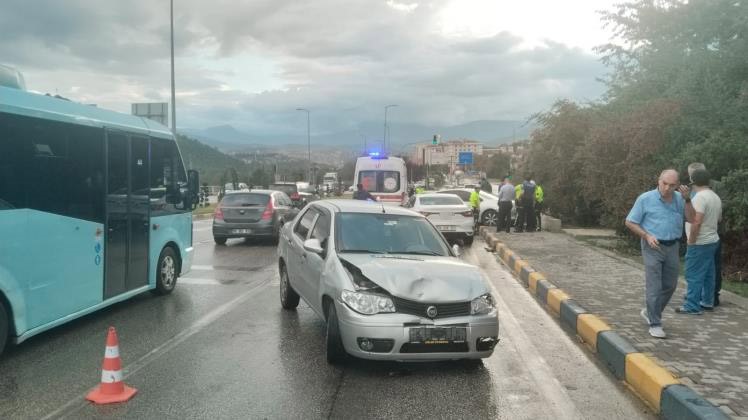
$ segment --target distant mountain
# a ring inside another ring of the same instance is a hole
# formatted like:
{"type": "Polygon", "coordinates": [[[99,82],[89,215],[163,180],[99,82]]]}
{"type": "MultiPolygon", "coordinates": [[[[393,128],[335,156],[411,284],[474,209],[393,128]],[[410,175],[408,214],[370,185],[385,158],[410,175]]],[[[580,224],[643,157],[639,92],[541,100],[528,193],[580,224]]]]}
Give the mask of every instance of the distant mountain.
{"type": "MultiPolygon", "coordinates": [[[[389,139],[394,147],[410,143],[431,140],[434,134],[439,134],[442,140],[461,139],[477,140],[489,144],[499,144],[527,138],[534,127],[522,121],[502,120],[485,120],[469,122],[461,125],[442,127],[394,123],[389,124],[389,139]]],[[[180,129],[180,131],[223,151],[246,151],[270,147],[274,148],[290,145],[301,145],[306,143],[298,137],[255,135],[241,131],[227,124],[204,129],[180,129]]],[[[331,133],[312,135],[311,140],[312,145],[334,146],[354,150],[363,149],[364,137],[369,146],[382,143],[383,127],[381,122],[369,122],[363,124],[356,129],[331,133]]]]}

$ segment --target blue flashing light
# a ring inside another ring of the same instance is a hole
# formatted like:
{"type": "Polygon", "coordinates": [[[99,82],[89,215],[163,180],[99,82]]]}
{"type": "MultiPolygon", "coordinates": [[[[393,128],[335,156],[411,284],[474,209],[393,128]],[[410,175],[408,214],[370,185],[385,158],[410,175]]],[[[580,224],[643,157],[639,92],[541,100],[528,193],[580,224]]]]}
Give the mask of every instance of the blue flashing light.
{"type": "Polygon", "coordinates": [[[387,159],[387,154],[384,152],[377,150],[371,150],[367,152],[367,156],[373,159],[387,159]]]}

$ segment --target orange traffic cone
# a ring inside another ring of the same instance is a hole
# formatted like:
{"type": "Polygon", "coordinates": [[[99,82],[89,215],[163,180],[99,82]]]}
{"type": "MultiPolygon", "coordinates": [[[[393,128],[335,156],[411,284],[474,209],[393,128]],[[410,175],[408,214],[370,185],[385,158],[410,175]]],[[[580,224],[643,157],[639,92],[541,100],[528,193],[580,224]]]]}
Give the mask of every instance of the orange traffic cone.
{"type": "Polygon", "coordinates": [[[110,327],[108,331],[105,353],[102,370],[101,384],[89,393],[85,398],[97,404],[103,404],[124,402],[130,399],[137,393],[136,389],[126,386],[123,382],[123,376],[117,336],[114,327],[110,327]]]}

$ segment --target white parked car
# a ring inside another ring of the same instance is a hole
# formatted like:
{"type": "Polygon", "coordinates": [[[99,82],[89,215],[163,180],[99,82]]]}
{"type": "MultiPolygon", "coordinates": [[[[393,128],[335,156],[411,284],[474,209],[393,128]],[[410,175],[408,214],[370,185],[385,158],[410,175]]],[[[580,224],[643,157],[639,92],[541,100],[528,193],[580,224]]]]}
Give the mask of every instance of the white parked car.
{"type": "MultiPolygon", "coordinates": [[[[498,218],[498,196],[484,191],[480,191],[480,196],[481,200],[480,205],[480,213],[479,220],[480,224],[488,226],[496,226],[498,218]]],[[[452,189],[444,189],[437,192],[441,194],[454,194],[460,197],[465,203],[469,205],[470,194],[475,189],[461,188],[454,188],[452,189]]],[[[514,222],[516,219],[516,208],[513,206],[511,214],[512,226],[514,226],[514,222]]]]}
{"type": "Polygon", "coordinates": [[[403,206],[420,213],[426,217],[442,234],[449,241],[462,240],[464,244],[468,246],[473,243],[474,235],[474,218],[472,210],[468,205],[463,202],[459,196],[452,194],[429,193],[427,194],[420,194],[412,196],[403,206]]]}
{"type": "Polygon", "coordinates": [[[388,207],[380,203],[355,200],[322,200],[308,204],[293,222],[284,226],[278,248],[281,304],[285,310],[294,310],[302,298],[316,314],[326,322],[326,355],[329,363],[343,362],[348,355],[368,359],[404,361],[479,359],[491,356],[498,340],[499,324],[497,312],[490,287],[479,269],[460,260],[455,251],[423,215],[400,207],[388,207]]]}

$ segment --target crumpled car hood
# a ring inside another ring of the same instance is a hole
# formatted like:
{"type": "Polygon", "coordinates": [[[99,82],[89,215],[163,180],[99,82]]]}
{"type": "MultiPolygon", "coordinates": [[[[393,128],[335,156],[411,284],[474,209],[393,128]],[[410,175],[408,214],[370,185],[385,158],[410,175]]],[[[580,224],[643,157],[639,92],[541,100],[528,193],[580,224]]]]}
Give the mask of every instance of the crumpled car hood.
{"type": "Polygon", "coordinates": [[[455,259],[446,257],[416,256],[397,257],[365,254],[343,254],[339,255],[340,259],[347,261],[360,269],[363,275],[396,297],[430,303],[468,301],[488,292],[487,287],[478,268],[455,259]]]}

